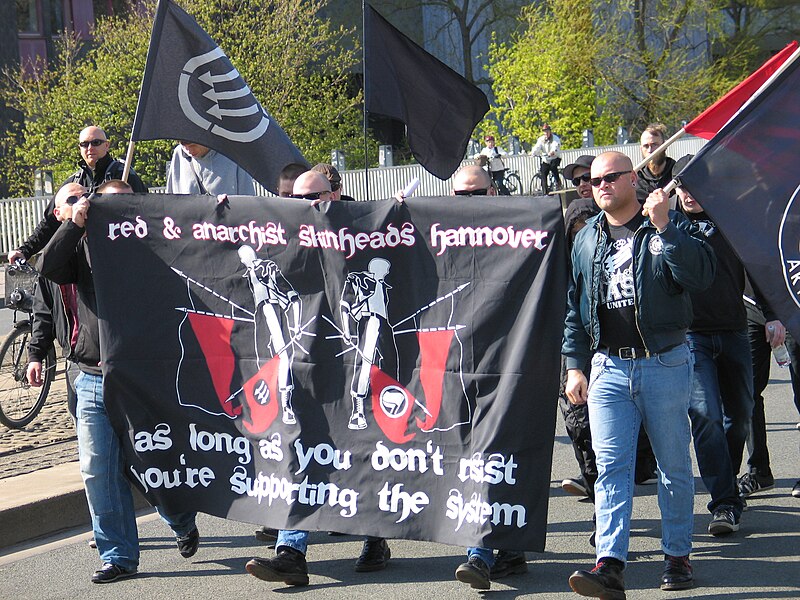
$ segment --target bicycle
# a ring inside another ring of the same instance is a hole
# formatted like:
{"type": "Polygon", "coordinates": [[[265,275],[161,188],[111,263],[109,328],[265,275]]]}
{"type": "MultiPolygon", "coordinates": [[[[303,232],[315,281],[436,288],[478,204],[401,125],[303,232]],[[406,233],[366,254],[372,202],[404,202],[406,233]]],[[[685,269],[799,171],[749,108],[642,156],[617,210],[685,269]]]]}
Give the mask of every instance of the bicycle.
{"type": "MultiPolygon", "coordinates": [[[[532,178],[530,184],[530,195],[534,196],[539,195],[545,195],[544,192],[541,179],[541,167],[542,157],[539,155],[539,163],[535,173],[532,178]]],[[[554,191],[563,189],[564,187],[563,177],[560,171],[557,178],[553,175],[552,171],[548,171],[548,188],[551,194],[554,191]]]]}
{"type": "Polygon", "coordinates": [[[523,188],[521,179],[517,171],[506,168],[503,172],[503,182],[510,195],[518,194],[523,195],[523,188]]]}
{"type": "Polygon", "coordinates": [[[28,344],[31,336],[33,323],[33,298],[39,274],[34,267],[25,261],[17,261],[6,268],[6,307],[14,310],[14,326],[0,348],[0,422],[12,429],[22,429],[37,417],[46,400],[55,375],[56,361],[55,347],[51,347],[42,364],[42,385],[37,389],[28,383],[26,375],[28,360],[28,344]],[[17,321],[18,312],[26,313],[26,318],[17,321]]]}

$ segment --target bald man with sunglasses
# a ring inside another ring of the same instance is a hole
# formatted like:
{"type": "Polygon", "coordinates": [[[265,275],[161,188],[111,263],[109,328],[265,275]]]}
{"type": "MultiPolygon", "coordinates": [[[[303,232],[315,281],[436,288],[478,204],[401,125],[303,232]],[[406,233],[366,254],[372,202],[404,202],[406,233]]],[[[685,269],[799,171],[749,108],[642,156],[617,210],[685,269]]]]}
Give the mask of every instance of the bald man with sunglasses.
{"type": "Polygon", "coordinates": [[[562,353],[568,370],[565,391],[571,404],[588,404],[598,475],[595,487],[597,565],[590,571],[575,571],[569,579],[570,587],[580,595],[612,599],[625,599],[623,572],[627,558],[631,523],[637,432],[643,422],[658,462],[658,494],[662,520],[662,548],[666,561],[660,584],[662,590],[684,590],[694,585],[690,560],[694,488],[689,446],[692,438],[687,416],[692,382],[693,360],[685,339],[693,317],[689,293],[703,291],[714,280],[716,257],[700,232],[683,215],[669,210],[667,194],[651,193],[642,206],[636,198],[637,180],[630,158],[616,151],[600,154],[592,163],[590,184],[601,213],[589,219],[575,239],[562,353]],[[591,388],[582,369],[591,358],[591,388]]]}

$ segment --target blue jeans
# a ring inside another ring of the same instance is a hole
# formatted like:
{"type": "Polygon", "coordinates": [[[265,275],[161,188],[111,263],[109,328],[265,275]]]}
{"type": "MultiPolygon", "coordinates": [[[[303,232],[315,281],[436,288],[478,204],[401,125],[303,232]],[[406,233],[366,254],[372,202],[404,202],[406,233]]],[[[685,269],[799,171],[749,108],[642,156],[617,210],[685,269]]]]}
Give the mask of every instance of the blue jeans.
{"type": "MultiPolygon", "coordinates": [[[[277,552],[282,547],[288,547],[298,551],[305,555],[307,551],[308,540],[309,532],[300,530],[279,530],[275,547],[277,552]]],[[[365,539],[369,541],[374,541],[384,539],[379,537],[367,536],[365,539]]]]}
{"type": "MultiPolygon", "coordinates": [[[[136,569],[139,562],[139,547],[134,505],[130,485],[124,475],[124,461],[119,437],[113,429],[105,408],[101,376],[81,372],[75,380],[78,445],[81,471],[98,551],[103,562],[109,562],[127,569],[136,569]]],[[[177,535],[184,535],[195,528],[195,513],[182,513],[175,515],[161,515],[177,535]]]]}
{"type": "Polygon", "coordinates": [[[687,339],[694,358],[694,375],[689,410],[698,465],[702,479],[712,498],[707,507],[712,513],[718,506],[729,506],[740,516],[743,506],[736,483],[736,479],[751,421],[753,409],[753,383],[751,354],[747,330],[710,333],[688,332],[687,339]]]}
{"type": "Polygon", "coordinates": [[[471,547],[467,549],[467,554],[468,558],[475,556],[479,558],[491,569],[495,562],[494,550],[487,548],[475,547],[471,547]]]}
{"type": "Polygon", "coordinates": [[[650,358],[625,359],[598,353],[593,355],[588,398],[593,445],[598,469],[598,478],[595,485],[597,533],[596,538],[596,553],[598,558],[615,558],[625,563],[628,551],[633,497],[636,448],[639,426],[643,423],[650,440],[658,465],[658,499],[662,524],[662,547],[664,554],[683,556],[690,554],[693,523],[694,483],[691,466],[689,446],[691,438],[688,413],[692,376],[692,356],[686,344],[681,345],[650,358]]]}

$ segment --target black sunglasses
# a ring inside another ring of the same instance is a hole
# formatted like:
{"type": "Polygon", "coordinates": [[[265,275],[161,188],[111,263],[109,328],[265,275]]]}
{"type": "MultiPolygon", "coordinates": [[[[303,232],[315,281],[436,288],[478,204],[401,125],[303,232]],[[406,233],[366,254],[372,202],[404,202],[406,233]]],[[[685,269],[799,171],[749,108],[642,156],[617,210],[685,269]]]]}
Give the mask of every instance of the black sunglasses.
{"type": "Polygon", "coordinates": [[[453,192],[457,196],[485,196],[488,192],[488,188],[479,188],[481,189],[467,190],[457,190],[453,192]]]}
{"type": "Polygon", "coordinates": [[[81,196],[77,196],[73,195],[66,198],[65,203],[69,205],[73,205],[77,203],[81,198],[88,198],[91,194],[88,192],[84,192],[81,196]]]}
{"type": "Polygon", "coordinates": [[[590,179],[590,184],[594,187],[599,187],[602,182],[611,183],[615,183],[621,176],[632,172],[632,170],[627,170],[625,171],[615,172],[607,174],[601,177],[595,177],[590,179]]]}
{"type": "Polygon", "coordinates": [[[320,192],[315,192],[303,194],[291,194],[290,197],[296,199],[316,200],[320,199],[321,195],[326,194],[331,194],[331,191],[324,191],[320,192]]]}
{"type": "Polygon", "coordinates": [[[581,183],[582,182],[590,182],[591,180],[591,175],[588,173],[584,173],[584,174],[578,177],[576,177],[571,180],[573,185],[577,188],[581,183]]]}
{"type": "Polygon", "coordinates": [[[97,147],[107,142],[107,140],[95,139],[91,139],[93,140],[82,141],[78,143],[81,148],[87,148],[90,146],[97,147]]]}

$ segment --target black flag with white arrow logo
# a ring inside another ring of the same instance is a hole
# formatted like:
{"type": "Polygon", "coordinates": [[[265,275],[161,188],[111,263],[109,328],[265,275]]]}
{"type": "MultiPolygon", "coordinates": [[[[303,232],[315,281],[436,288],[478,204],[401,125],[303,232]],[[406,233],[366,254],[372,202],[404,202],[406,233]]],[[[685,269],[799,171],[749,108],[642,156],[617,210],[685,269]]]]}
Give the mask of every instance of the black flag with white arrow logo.
{"type": "Polygon", "coordinates": [[[170,138],[186,140],[207,146],[225,155],[238,164],[267,189],[276,193],[279,173],[289,163],[305,163],[303,156],[280,127],[260,104],[244,80],[221,49],[191,16],[170,0],[159,0],[131,139],[135,141],[170,138]]]}

